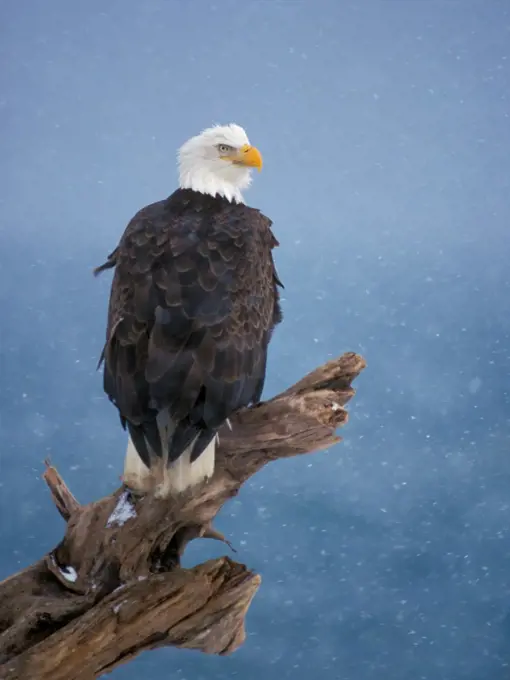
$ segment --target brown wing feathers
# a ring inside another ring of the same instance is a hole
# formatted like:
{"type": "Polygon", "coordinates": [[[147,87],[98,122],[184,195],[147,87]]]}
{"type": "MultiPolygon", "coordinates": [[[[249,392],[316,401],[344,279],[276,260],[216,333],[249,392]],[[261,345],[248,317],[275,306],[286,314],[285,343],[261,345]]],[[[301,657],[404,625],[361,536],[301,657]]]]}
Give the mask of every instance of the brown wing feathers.
{"type": "Polygon", "coordinates": [[[273,327],[280,319],[276,275],[270,250],[276,243],[270,229],[270,221],[258,212],[244,206],[186,191],[179,190],[169,199],[145,208],[130,223],[118,247],[110,257],[116,267],[111,294],[103,386],[130,428],[136,447],[142,433],[153,447],[157,431],[155,418],[158,411],[167,408],[176,427],[171,446],[172,459],[178,457],[198,434],[199,438],[194,448],[194,458],[201,453],[224,420],[237,409],[259,399],[264,383],[267,347],[273,327]]]}

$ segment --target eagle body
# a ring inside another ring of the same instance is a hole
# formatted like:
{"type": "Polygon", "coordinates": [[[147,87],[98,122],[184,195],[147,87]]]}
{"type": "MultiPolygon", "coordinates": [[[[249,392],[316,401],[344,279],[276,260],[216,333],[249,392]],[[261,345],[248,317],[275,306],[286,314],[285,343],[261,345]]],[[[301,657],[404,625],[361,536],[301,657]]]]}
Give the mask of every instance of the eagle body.
{"type": "Polygon", "coordinates": [[[259,402],[264,385],[268,348],[273,330],[282,318],[278,290],[280,284],[271,252],[278,243],[271,230],[271,221],[258,210],[219,194],[212,195],[192,188],[179,188],[169,197],[145,207],[131,219],[116,249],[96,272],[114,268],[108,312],[106,343],[102,354],[104,390],[119,412],[122,424],[130,432],[123,479],[127,485],[143,492],[155,487],[160,496],[183,491],[211,476],[214,469],[214,452],[218,430],[236,410],[259,402]]]}

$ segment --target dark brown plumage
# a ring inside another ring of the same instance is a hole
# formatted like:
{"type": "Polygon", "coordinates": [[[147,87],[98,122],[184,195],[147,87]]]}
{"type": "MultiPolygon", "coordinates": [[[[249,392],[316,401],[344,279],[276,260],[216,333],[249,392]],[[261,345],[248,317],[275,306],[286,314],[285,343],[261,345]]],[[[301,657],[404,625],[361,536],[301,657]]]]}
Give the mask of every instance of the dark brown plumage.
{"type": "Polygon", "coordinates": [[[281,320],[278,288],[280,284],[271,251],[278,244],[271,230],[271,221],[256,209],[188,189],[178,189],[167,199],[145,207],[132,218],[115,250],[95,273],[115,267],[109,306],[106,343],[103,351],[105,392],[118,408],[123,426],[127,426],[140,457],[150,466],[150,448],[159,456],[169,443],[161,441],[155,416],[166,409],[175,428],[169,448],[169,461],[176,460],[198,435],[190,459],[195,460],[209,443],[222,423],[237,409],[259,401],[264,385],[268,345],[274,328],[281,320]]]}

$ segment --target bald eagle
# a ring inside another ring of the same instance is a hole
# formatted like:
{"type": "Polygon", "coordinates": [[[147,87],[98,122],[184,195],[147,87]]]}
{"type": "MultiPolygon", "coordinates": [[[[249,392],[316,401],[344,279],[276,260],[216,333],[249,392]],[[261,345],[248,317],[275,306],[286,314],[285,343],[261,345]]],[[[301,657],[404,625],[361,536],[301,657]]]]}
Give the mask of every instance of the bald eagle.
{"type": "Polygon", "coordinates": [[[275,268],[272,251],[278,244],[271,230],[272,220],[245,204],[241,192],[250,185],[252,168],[262,169],[262,155],[249,141],[243,127],[233,124],[209,128],[186,142],[179,150],[179,188],[167,198],[142,208],[129,222],[117,247],[94,273],[115,267],[109,302],[106,341],[101,357],[104,390],[119,412],[122,425],[129,433],[124,469],[124,484],[140,494],[152,491],[160,497],[182,492],[213,476],[217,431],[237,409],[259,403],[264,385],[268,347],[274,327],[282,320],[278,287],[282,286],[275,268]]]}

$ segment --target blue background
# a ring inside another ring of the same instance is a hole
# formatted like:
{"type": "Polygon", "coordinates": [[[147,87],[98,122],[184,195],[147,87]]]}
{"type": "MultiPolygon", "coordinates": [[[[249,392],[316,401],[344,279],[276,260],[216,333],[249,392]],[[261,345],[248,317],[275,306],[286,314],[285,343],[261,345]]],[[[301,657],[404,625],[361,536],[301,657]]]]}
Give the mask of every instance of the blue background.
{"type": "MultiPolygon", "coordinates": [[[[326,680],[502,680],[510,675],[510,438],[509,383],[510,361],[510,6],[505,1],[367,0],[352,3],[327,0],[110,1],[2,0],[0,27],[0,350],[0,579],[32,562],[54,546],[64,530],[40,476],[48,453],[82,503],[114,490],[122,470],[125,439],[95,368],[103,340],[110,275],[94,280],[90,271],[112,250],[130,217],[142,206],[170,194],[176,187],[175,150],[188,138],[213,122],[239,122],[263,153],[265,166],[246,198],[272,218],[281,246],[275,257],[285,289],[285,320],[273,340],[265,395],[273,395],[327,359],[351,349],[367,357],[343,443],[328,452],[273,464],[257,475],[223,511],[217,523],[240,551],[237,557],[262,574],[263,584],[247,616],[247,643],[229,659],[170,649],[146,654],[110,675],[114,680],[175,678],[179,680],[322,678],[326,680]]],[[[225,552],[222,545],[195,542],[185,556],[188,565],[225,552]]]]}

